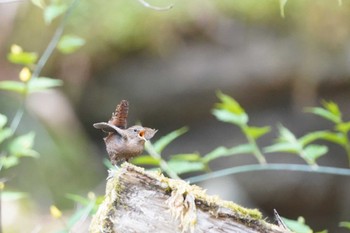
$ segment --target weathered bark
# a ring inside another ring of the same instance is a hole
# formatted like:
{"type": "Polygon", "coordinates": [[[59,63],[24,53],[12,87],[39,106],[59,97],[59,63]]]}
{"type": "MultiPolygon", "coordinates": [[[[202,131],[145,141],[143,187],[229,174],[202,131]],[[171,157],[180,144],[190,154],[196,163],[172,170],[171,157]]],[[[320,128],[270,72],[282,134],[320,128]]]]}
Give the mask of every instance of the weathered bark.
{"type": "Polygon", "coordinates": [[[258,210],[247,209],[228,201],[224,201],[215,196],[206,195],[204,190],[199,187],[194,185],[190,185],[184,181],[180,180],[169,179],[158,173],[152,172],[146,172],[142,169],[130,164],[126,163],[107,181],[106,196],[104,201],[99,208],[91,223],[90,228],[90,233],[97,233],[101,232],[105,233],[152,232],[168,233],[185,232],[220,232],[255,233],[260,232],[283,233],[290,232],[275,225],[268,223],[262,219],[262,215],[258,210]]]}

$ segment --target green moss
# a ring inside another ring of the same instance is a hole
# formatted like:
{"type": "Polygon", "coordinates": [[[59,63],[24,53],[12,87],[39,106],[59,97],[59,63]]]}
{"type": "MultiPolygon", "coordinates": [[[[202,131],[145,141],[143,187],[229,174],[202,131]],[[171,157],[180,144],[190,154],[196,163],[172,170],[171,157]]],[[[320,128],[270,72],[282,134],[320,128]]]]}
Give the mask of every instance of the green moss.
{"type": "Polygon", "coordinates": [[[256,220],[261,220],[262,218],[262,213],[257,209],[249,209],[241,206],[230,201],[222,201],[221,205],[222,204],[225,207],[230,209],[235,212],[237,212],[243,215],[243,216],[247,216],[256,220]]]}

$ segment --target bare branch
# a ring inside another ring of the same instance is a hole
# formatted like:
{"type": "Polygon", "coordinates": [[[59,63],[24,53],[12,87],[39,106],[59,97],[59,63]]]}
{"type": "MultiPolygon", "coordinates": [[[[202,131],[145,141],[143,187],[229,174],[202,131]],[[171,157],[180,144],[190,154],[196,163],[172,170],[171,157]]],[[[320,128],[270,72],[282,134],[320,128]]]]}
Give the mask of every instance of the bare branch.
{"type": "Polygon", "coordinates": [[[151,5],[147,2],[144,0],[138,0],[142,5],[148,8],[159,11],[165,11],[170,10],[173,6],[173,4],[170,5],[165,7],[159,7],[151,5]]]}
{"type": "Polygon", "coordinates": [[[10,3],[21,2],[24,0],[0,0],[0,4],[5,3],[10,3]]]}

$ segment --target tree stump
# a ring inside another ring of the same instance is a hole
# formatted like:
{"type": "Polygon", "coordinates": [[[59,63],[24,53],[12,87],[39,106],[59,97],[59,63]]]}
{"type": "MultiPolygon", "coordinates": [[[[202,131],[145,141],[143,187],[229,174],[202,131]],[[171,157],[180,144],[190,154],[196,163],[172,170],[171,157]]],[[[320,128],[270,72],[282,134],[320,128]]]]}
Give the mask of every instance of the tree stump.
{"type": "Polygon", "coordinates": [[[218,232],[223,233],[227,232],[264,233],[290,233],[290,231],[264,221],[260,212],[255,209],[248,209],[240,206],[232,202],[222,200],[215,196],[207,195],[203,189],[195,185],[189,185],[186,181],[167,178],[156,172],[145,171],[141,168],[128,163],[124,163],[119,170],[114,173],[107,182],[105,199],[99,208],[92,220],[89,231],[91,233],[123,233],[140,232],[145,233],[149,232],[164,233],[198,233],[202,232],[211,233],[218,232]]]}

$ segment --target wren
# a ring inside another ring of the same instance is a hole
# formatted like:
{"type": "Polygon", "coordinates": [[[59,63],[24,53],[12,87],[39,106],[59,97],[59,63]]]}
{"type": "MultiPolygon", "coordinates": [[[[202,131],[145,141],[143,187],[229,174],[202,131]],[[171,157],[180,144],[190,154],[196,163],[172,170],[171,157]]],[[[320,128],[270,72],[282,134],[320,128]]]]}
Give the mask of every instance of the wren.
{"type": "Polygon", "coordinates": [[[122,100],[119,105],[117,105],[116,109],[111,118],[108,122],[101,122],[93,124],[94,128],[100,129],[108,134],[104,139],[105,144],[108,155],[112,164],[115,165],[120,161],[124,160],[128,162],[130,159],[139,155],[143,152],[145,142],[153,137],[157,131],[157,130],[137,125],[127,128],[127,120],[129,105],[128,101],[122,100]]]}

